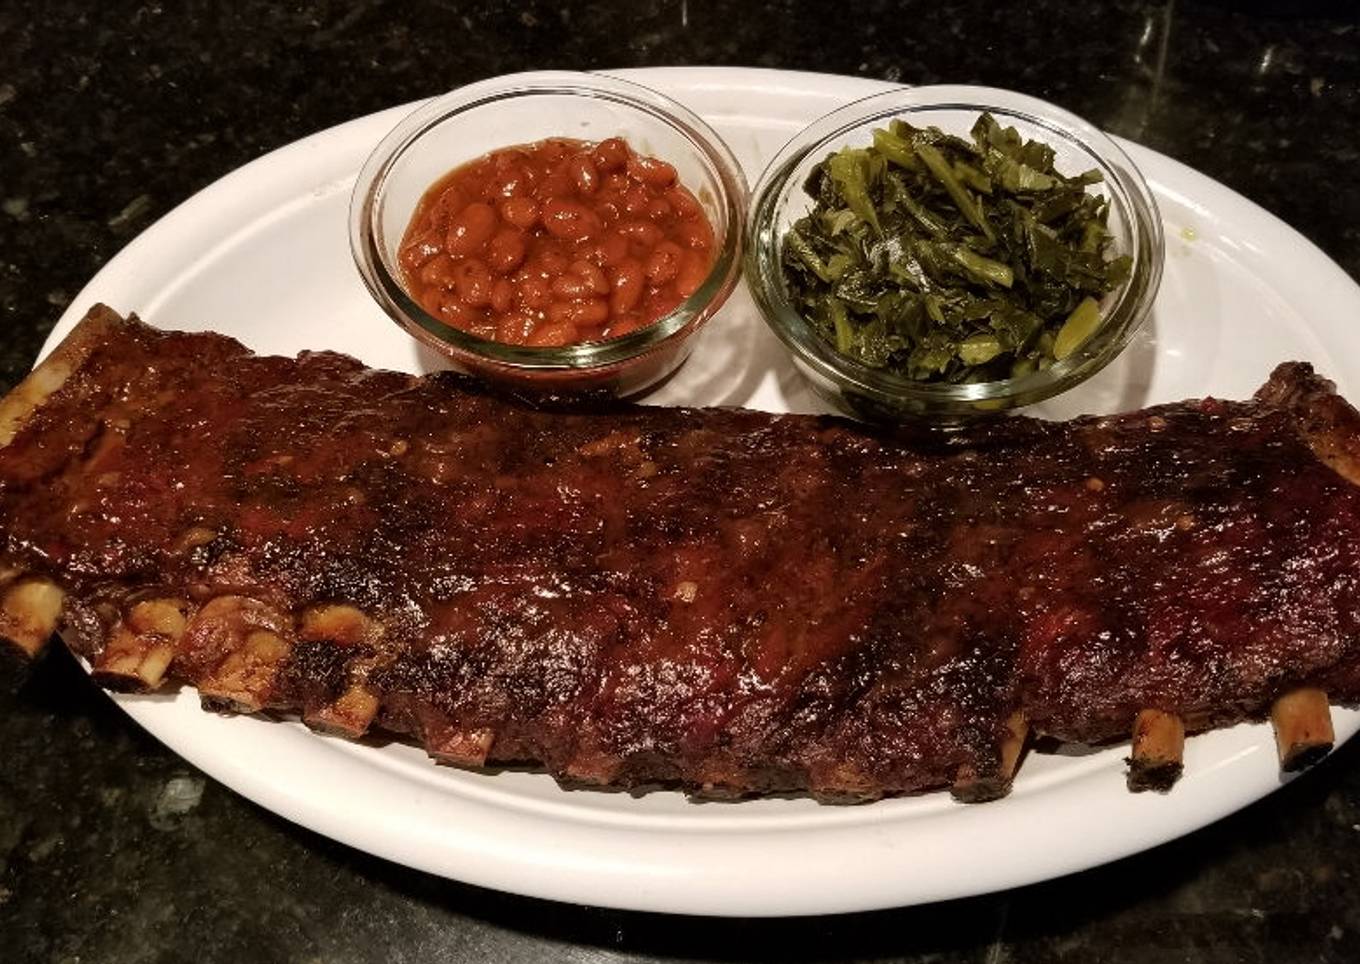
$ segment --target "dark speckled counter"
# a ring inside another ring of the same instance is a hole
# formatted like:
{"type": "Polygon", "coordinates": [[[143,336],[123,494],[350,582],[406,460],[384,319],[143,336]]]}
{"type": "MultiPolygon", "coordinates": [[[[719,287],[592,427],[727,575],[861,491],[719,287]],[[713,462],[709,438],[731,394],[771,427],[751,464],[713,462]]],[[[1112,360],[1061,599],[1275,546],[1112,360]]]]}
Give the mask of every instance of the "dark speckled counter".
{"type": "MultiPolygon", "coordinates": [[[[266,151],[329,125],[490,75],[539,67],[597,68],[669,64],[759,65],[857,74],[913,83],[982,83],[1035,93],[1206,172],[1283,217],[1360,279],[1360,10],[1347,3],[931,2],[826,4],[636,0],[628,4],[362,2],[15,3],[0,3],[0,387],[9,387],[28,368],[53,321],[93,273],[136,234],[201,187],[266,151]]],[[[32,669],[0,663],[0,961],[78,962],[711,961],[1107,962],[1118,964],[1360,962],[1360,745],[1344,748],[1318,770],[1255,806],[1180,841],[1105,868],[1021,890],[928,908],[786,922],[698,921],[584,908],[506,896],[408,871],[292,826],[199,774],[128,721],[57,649],[32,669]]]]}

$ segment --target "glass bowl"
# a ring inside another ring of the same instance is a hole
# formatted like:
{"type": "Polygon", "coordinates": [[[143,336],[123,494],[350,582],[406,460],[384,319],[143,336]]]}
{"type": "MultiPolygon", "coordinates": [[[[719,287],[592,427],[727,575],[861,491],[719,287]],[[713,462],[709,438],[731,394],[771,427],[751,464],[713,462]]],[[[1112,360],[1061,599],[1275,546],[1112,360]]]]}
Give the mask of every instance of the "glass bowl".
{"type": "Polygon", "coordinates": [[[537,72],[500,77],[459,88],[420,107],[385,137],[365,163],[352,194],[349,225],[352,254],[363,281],[381,308],[408,333],[448,359],[454,368],[518,388],[548,392],[601,391],[620,396],[636,395],[661,381],[683,362],[692,348],[692,336],[712,317],[734,288],[740,270],[748,192],[743,173],[731,150],[708,125],[680,104],[645,87],[609,77],[579,72],[537,72]],[[551,348],[518,346],[485,339],[448,325],[424,310],[405,290],[397,256],[403,235],[424,192],[448,171],[496,149],[557,137],[596,141],[616,136],[625,138],[635,150],[668,160],[703,207],[714,229],[714,261],[706,280],[693,294],[655,322],[618,338],[551,348]]]}
{"type": "Polygon", "coordinates": [[[897,89],[858,100],[820,118],[789,141],[769,164],[757,185],[749,221],[746,257],[746,281],[767,324],[789,349],[795,363],[819,395],[847,414],[869,420],[893,421],[923,417],[949,420],[1031,404],[1065,391],[1096,374],[1120,353],[1148,316],[1162,277],[1164,246],[1160,217],[1150,189],[1126,153],[1109,137],[1081,118],[1039,99],[999,89],[963,86],[929,86],[897,89]],[[1103,299],[1101,326],[1072,354],[1048,368],[1010,379],[969,384],[928,383],[868,367],[836,351],[811,328],[790,303],[781,263],[783,239],[790,226],[813,206],[801,188],[814,166],[840,147],[869,145],[873,129],[899,117],[919,127],[933,126],[965,138],[979,114],[989,110],[1003,127],[1014,126],[1023,138],[1039,140],[1054,148],[1056,169],[1071,175],[1095,168],[1105,180],[1089,189],[1110,198],[1109,229],[1113,239],[1112,252],[1133,257],[1128,279],[1103,299]]]}

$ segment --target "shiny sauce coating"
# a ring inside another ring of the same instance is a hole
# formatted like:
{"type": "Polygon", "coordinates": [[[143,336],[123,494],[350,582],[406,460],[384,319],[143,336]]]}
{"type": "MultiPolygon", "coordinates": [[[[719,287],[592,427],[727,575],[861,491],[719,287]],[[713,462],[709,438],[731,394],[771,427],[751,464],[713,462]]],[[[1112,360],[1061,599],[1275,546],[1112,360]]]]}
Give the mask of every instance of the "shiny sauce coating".
{"type": "Polygon", "coordinates": [[[426,311],[447,324],[483,338],[515,345],[552,347],[620,337],[652,323],[674,309],[702,286],[714,262],[714,231],[697,198],[679,182],[675,168],[666,161],[636,153],[620,137],[593,143],[556,138],[497,150],[452,170],[428,189],[418,205],[399,248],[400,268],[408,291],[426,311]]]}

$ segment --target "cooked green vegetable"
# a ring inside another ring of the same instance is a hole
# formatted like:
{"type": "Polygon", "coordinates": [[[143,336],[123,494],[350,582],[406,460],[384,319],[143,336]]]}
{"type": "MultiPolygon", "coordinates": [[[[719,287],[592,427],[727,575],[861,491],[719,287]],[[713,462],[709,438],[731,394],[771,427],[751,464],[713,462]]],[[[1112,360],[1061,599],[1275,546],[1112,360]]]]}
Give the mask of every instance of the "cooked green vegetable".
{"type": "Polygon", "coordinates": [[[897,120],[874,132],[871,147],[842,149],[816,166],[804,186],[815,206],[786,233],[782,249],[785,276],[795,305],[821,335],[840,352],[870,366],[920,380],[957,383],[999,380],[1042,369],[1074,352],[1100,325],[1099,299],[1126,279],[1132,262],[1128,256],[1110,257],[1112,240],[1107,228],[1108,200],[1087,190],[1101,179],[1095,170],[1070,177],[1055,170],[1053,149],[1038,141],[1026,141],[1012,128],[1002,128],[990,114],[982,114],[972,129],[971,141],[897,120]]]}
{"type": "Polygon", "coordinates": [[[1058,330],[1053,343],[1053,353],[1055,360],[1061,360],[1067,357],[1093,333],[1098,326],[1100,319],[1099,304],[1090,296],[1081,301],[1058,330]]]}

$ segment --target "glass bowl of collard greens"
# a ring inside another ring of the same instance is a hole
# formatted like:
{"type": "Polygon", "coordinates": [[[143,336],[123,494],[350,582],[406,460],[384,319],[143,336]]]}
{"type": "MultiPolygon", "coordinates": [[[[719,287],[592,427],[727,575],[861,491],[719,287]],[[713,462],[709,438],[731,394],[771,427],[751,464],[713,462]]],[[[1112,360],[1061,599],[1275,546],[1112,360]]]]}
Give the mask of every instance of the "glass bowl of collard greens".
{"type": "Polygon", "coordinates": [[[819,393],[843,411],[865,419],[896,420],[921,416],[952,418],[1031,404],[1067,390],[1095,374],[1118,355],[1148,316],[1161,279],[1164,245],[1156,203],[1145,181],[1123,149],[1092,125],[1044,101],[1016,93],[980,87],[940,86],[892,90],[840,108],[806,128],[782,149],[760,178],[749,223],[745,278],[766,320],[819,393]]]}

